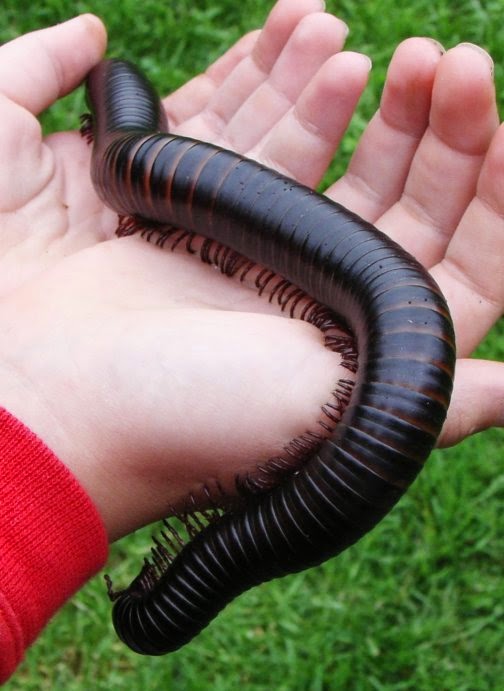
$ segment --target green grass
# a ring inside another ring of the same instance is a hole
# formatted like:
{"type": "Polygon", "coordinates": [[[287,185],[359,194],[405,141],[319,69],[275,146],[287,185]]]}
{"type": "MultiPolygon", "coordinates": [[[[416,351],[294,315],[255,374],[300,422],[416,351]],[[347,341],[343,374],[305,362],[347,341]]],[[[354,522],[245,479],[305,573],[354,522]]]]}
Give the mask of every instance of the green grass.
{"type": "MultiPolygon", "coordinates": [[[[96,689],[199,691],[203,689],[326,691],[331,689],[498,691],[504,678],[504,478],[502,460],[503,431],[493,430],[465,441],[453,450],[435,453],[422,475],[391,515],[360,543],[322,567],[257,588],[233,603],[192,645],[166,658],[143,658],[127,651],[113,635],[102,578],[97,578],[57,614],[6,689],[86,691],[96,689]]],[[[261,0],[180,0],[170,3],[158,0],[85,2],[4,0],[0,9],[0,41],[5,41],[25,31],[62,20],[82,10],[100,13],[110,30],[109,54],[129,57],[142,64],[165,93],[202,69],[246,30],[260,25],[271,3],[261,0]]],[[[482,44],[494,55],[499,102],[504,104],[504,6],[501,0],[367,1],[343,0],[327,4],[352,27],[348,47],[369,53],[374,63],[373,76],[332,174],[341,169],[378,100],[387,65],[395,46],[406,36],[422,34],[433,35],[449,47],[462,40],[482,44]]],[[[149,544],[148,529],[113,546],[108,569],[119,582],[126,583],[134,575],[149,544]]],[[[84,109],[81,92],[70,96],[43,118],[45,128],[74,127],[84,109]]],[[[486,358],[504,359],[504,325],[499,324],[478,352],[486,358]]]]}

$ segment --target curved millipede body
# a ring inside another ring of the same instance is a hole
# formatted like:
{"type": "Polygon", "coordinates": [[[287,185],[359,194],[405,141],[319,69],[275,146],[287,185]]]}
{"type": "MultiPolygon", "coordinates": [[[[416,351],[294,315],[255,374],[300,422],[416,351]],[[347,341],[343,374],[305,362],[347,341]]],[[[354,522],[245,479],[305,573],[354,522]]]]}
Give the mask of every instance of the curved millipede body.
{"type": "Polygon", "coordinates": [[[88,76],[87,95],[93,122],[92,180],[101,199],[120,214],[200,233],[283,276],[324,305],[338,312],[353,331],[359,354],[356,382],[341,420],[309,461],[271,490],[211,522],[182,548],[159,578],[139,577],[117,597],[112,616],[119,637],[138,653],[157,655],[175,650],[193,638],[230,600],[253,585],[316,565],[342,551],[371,529],[396,503],[420,471],[442,428],[450,398],[455,357],[453,332],[447,306],[436,284],[413,258],[369,224],[341,206],[274,171],[227,150],[163,132],[167,126],[158,98],[144,76],[129,63],[113,60],[101,62],[88,76]]]}

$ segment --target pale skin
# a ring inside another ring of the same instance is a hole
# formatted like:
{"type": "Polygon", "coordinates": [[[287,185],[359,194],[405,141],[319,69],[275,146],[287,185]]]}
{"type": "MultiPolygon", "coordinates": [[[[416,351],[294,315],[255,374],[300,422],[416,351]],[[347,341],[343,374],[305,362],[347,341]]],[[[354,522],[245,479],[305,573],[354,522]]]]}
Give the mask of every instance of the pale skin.
{"type": "MultiPolygon", "coordinates": [[[[247,288],[227,279],[185,254],[162,251],[137,238],[115,238],[117,218],[98,201],[89,180],[89,147],[77,132],[55,134],[43,141],[36,117],[44,108],[76,87],[105,53],[106,32],[97,18],[88,15],[17,39],[0,48],[0,367],[0,403],[32,428],[73,472],[96,504],[111,541],[155,519],[215,479],[230,489],[237,474],[252,470],[256,463],[280,452],[290,438],[316,427],[321,408],[342,371],[337,356],[323,348],[320,334],[311,326],[284,318],[247,288]]],[[[459,356],[453,401],[439,444],[454,445],[476,431],[503,424],[504,365],[466,359],[501,314],[504,303],[504,132],[499,126],[490,58],[475,46],[462,45],[443,53],[433,41],[416,37],[401,44],[393,56],[380,107],[363,136],[345,174],[326,194],[364,216],[412,252],[433,274],[449,300],[457,332],[459,356]]],[[[164,101],[173,131],[221,144],[273,166],[311,186],[317,184],[339,144],[367,81],[370,61],[358,53],[342,51],[347,29],[341,21],[321,11],[319,0],[279,0],[261,31],[247,35],[213,65],[164,101]]]]}

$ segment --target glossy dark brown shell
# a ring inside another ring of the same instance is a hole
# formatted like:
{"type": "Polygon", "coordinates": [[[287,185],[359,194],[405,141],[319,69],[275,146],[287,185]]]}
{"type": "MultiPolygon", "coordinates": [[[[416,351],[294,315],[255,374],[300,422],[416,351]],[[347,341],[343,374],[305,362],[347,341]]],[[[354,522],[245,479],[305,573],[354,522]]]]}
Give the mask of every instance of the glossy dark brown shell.
{"type": "Polygon", "coordinates": [[[208,236],[285,277],[321,303],[340,313],[355,335],[359,354],[357,378],[349,403],[333,434],[302,469],[271,491],[253,501],[240,512],[223,515],[220,520],[209,525],[184,547],[159,581],[147,590],[132,586],[121,594],[114,606],[113,618],[118,635],[136,652],[155,655],[173,651],[189,641],[236,595],[259,583],[313,566],[339,553],[375,526],[400,498],[421,469],[440,433],[451,395],[455,355],[453,330],[446,302],[430,275],[410,256],[371,225],[339,205],[284,176],[232,152],[208,144],[160,132],[165,126],[163,111],[151,86],[137,69],[123,61],[103,61],[88,78],[88,98],[94,123],[93,182],[104,202],[119,213],[181,227],[208,236]]]}

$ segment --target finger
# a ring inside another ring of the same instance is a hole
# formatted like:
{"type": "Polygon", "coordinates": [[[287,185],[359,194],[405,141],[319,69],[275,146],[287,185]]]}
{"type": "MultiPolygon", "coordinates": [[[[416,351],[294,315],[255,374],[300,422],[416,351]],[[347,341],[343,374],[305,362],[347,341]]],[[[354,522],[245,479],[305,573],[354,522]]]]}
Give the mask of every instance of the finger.
{"type": "Polygon", "coordinates": [[[104,52],[106,43],[106,34],[102,22],[93,15],[85,14],[58,25],[24,35],[0,47],[0,92],[35,115],[78,86],[88,72],[101,58],[104,52]]]}
{"type": "Polygon", "coordinates": [[[350,163],[347,173],[327,191],[328,195],[373,223],[395,202],[400,198],[414,154],[428,124],[432,88],[437,66],[441,58],[440,46],[429,39],[413,38],[403,42],[396,50],[390,64],[379,109],[365,131],[350,163]]]}
{"type": "Polygon", "coordinates": [[[206,108],[195,118],[185,122],[178,132],[207,140],[215,140],[237,110],[266,78],[295,28],[303,17],[313,12],[320,12],[322,5],[321,0],[299,0],[294,3],[290,0],[279,0],[269,15],[251,53],[241,61],[220,86],[208,103],[206,108]]]}
{"type": "Polygon", "coordinates": [[[270,13],[253,52],[253,58],[256,64],[264,73],[269,73],[292,32],[302,18],[313,12],[320,12],[324,10],[326,3],[322,0],[298,0],[294,3],[290,0],[278,0],[270,13]]]}
{"type": "Polygon", "coordinates": [[[329,57],[342,49],[348,30],[345,24],[332,15],[319,12],[304,17],[295,28],[286,45],[273,66],[268,76],[241,106],[234,115],[222,133],[227,145],[233,148],[239,146],[242,151],[246,151],[254,146],[263,136],[292,106],[304,88],[329,57]]]}
{"type": "Polygon", "coordinates": [[[449,303],[456,330],[458,351],[461,356],[468,356],[503,312],[504,302],[504,196],[502,192],[504,188],[504,124],[495,134],[482,167],[475,197],[467,209],[448,247],[443,261],[432,270],[449,303]]]}
{"type": "Polygon", "coordinates": [[[254,31],[248,33],[240,39],[222,56],[203,73],[195,77],[181,87],[172,94],[165,98],[163,102],[169,122],[171,127],[179,127],[181,123],[195,116],[206,107],[208,102],[222,83],[243,59],[249,55],[261,31],[254,31]]]}
{"type": "Polygon", "coordinates": [[[474,46],[463,44],[446,53],[440,61],[434,83],[429,126],[415,154],[401,200],[380,221],[380,227],[428,267],[441,259],[448,243],[463,213],[475,193],[476,185],[483,158],[499,122],[496,104],[491,59],[485,52],[474,46]]]}
{"type": "Polygon", "coordinates": [[[438,441],[438,446],[443,447],[453,446],[466,437],[491,427],[504,427],[504,363],[479,360],[462,359],[457,361],[454,389],[447,417],[440,437],[438,441]]]}
{"type": "Polygon", "coordinates": [[[317,185],[329,164],[355,110],[358,101],[365,87],[371,64],[370,60],[365,56],[350,52],[344,52],[333,56],[324,64],[302,93],[297,102],[251,153],[253,157],[297,180],[313,188],[317,185]],[[327,106],[334,103],[334,107],[327,106]]]}

